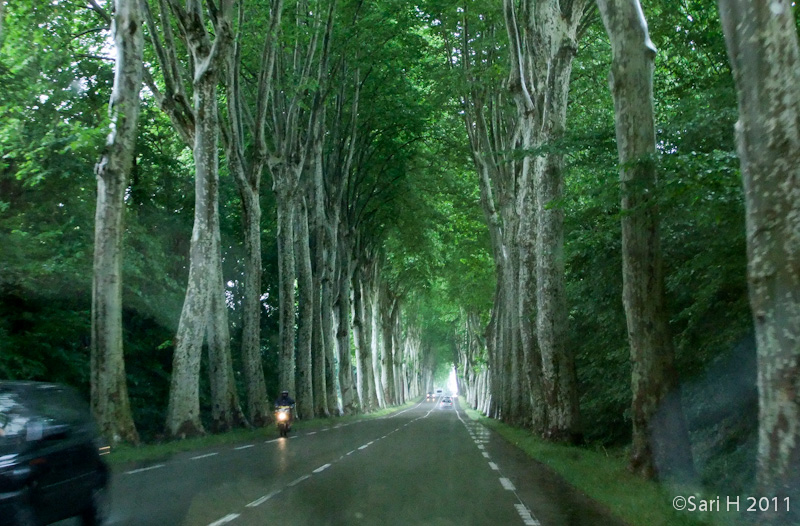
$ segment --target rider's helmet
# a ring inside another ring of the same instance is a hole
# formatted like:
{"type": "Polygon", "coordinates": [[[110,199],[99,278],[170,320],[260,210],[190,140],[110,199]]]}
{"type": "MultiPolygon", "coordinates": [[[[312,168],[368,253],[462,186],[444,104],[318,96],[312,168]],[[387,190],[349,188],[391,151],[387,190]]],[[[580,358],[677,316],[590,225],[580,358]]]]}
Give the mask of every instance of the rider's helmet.
{"type": "Polygon", "coordinates": [[[282,397],[283,396],[287,396],[289,395],[289,391],[287,390],[285,390],[281,392],[282,397]]]}

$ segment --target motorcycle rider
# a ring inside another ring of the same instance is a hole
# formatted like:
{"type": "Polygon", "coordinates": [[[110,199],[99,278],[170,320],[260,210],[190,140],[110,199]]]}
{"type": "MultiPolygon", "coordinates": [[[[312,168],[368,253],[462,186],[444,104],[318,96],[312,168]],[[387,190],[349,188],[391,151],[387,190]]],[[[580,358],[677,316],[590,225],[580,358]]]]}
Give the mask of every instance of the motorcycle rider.
{"type": "Polygon", "coordinates": [[[295,402],[289,395],[289,391],[285,390],[281,392],[281,396],[275,401],[275,408],[279,407],[284,406],[294,407],[295,402]]]}
{"type": "Polygon", "coordinates": [[[281,436],[286,436],[291,429],[291,425],[294,419],[294,408],[295,402],[289,395],[288,390],[281,391],[281,395],[275,402],[275,412],[276,422],[281,436]],[[285,411],[281,408],[291,408],[285,411]]]}

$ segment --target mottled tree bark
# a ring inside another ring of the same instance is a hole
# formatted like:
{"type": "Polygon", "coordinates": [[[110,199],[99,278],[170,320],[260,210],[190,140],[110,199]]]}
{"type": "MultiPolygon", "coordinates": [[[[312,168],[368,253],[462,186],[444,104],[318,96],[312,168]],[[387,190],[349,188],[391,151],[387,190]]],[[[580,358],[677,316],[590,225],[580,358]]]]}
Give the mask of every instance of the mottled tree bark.
{"type": "Polygon", "coordinates": [[[353,375],[350,342],[350,287],[352,279],[353,265],[349,257],[348,243],[340,238],[337,276],[338,292],[334,306],[337,317],[337,329],[336,333],[339,364],[339,381],[342,399],[342,406],[344,414],[358,414],[361,410],[353,375]]]}
{"type": "Polygon", "coordinates": [[[336,237],[335,228],[327,221],[323,231],[325,237],[324,264],[321,280],[321,302],[323,343],[326,366],[326,381],[328,412],[332,415],[341,415],[339,397],[340,389],[339,385],[338,366],[336,355],[336,332],[334,318],[335,283],[333,277],[335,266],[336,246],[333,241],[336,237]]]}
{"type": "Polygon", "coordinates": [[[313,150],[313,178],[310,186],[311,196],[313,224],[310,228],[313,232],[312,244],[313,264],[312,282],[313,299],[312,366],[314,401],[314,414],[319,417],[329,417],[328,397],[331,390],[328,384],[326,361],[326,345],[322,312],[322,279],[326,262],[325,253],[326,249],[325,240],[325,189],[323,177],[323,145],[322,130],[324,126],[324,114],[315,131],[313,150]]]}
{"type": "Polygon", "coordinates": [[[800,93],[800,53],[792,3],[787,0],[760,2],[737,0],[720,0],[720,13],[738,98],[739,119],[736,125],[737,143],[745,192],[749,294],[757,341],[759,405],[759,435],[757,481],[761,495],[791,499],[790,513],[773,513],[763,517],[764,524],[787,524],[800,522],[796,503],[800,498],[800,93]]]}
{"type": "Polygon", "coordinates": [[[169,436],[182,438],[205,433],[199,417],[199,383],[200,361],[203,339],[210,314],[214,258],[220,255],[214,253],[213,231],[219,220],[215,206],[218,197],[217,158],[216,147],[218,130],[216,116],[216,74],[208,72],[195,82],[195,107],[197,111],[194,154],[195,158],[195,215],[190,250],[190,265],[187,289],[176,336],[166,427],[169,436]]]}
{"type": "Polygon", "coordinates": [[[384,395],[383,395],[386,405],[390,406],[396,404],[395,388],[393,346],[393,335],[394,317],[396,298],[392,298],[387,284],[382,284],[381,289],[381,300],[379,304],[379,313],[382,336],[382,357],[381,361],[382,369],[382,380],[384,395]]]}
{"type": "Polygon", "coordinates": [[[646,22],[638,0],[598,0],[598,6],[611,41],[612,63],[609,84],[614,100],[616,136],[619,156],[622,205],[623,299],[626,315],[631,356],[633,397],[632,408],[633,432],[630,465],[633,471],[649,478],[660,476],[689,477],[693,472],[691,452],[674,364],[674,352],[668,325],[668,314],[665,305],[658,211],[656,205],[655,134],[653,96],[653,63],[656,51],[649,38],[646,22]]]}
{"type": "MultiPolygon", "coordinates": [[[[209,372],[212,407],[211,416],[212,430],[216,432],[224,432],[239,426],[247,426],[248,424],[242,412],[234,377],[230,343],[224,281],[222,275],[221,260],[218,256],[213,263],[212,273],[209,279],[210,287],[209,292],[210,296],[209,315],[206,330],[206,335],[208,344],[209,372]]],[[[220,254],[220,245],[219,230],[213,234],[212,254],[220,254]]]]}
{"type": "MultiPolygon", "coordinates": [[[[244,273],[244,292],[242,300],[242,346],[241,350],[247,400],[247,416],[252,425],[260,427],[271,422],[271,405],[268,400],[261,355],[261,277],[262,273],[261,256],[261,214],[260,195],[261,179],[266,161],[267,150],[265,133],[268,96],[271,90],[278,42],[278,33],[282,12],[282,0],[275,0],[272,5],[268,28],[265,35],[257,86],[255,119],[252,128],[253,146],[248,150],[244,134],[245,127],[242,114],[245,104],[241,91],[241,33],[237,33],[235,45],[229,49],[226,58],[226,100],[228,113],[226,132],[228,137],[226,148],[228,165],[238,189],[242,208],[245,252],[244,273]]],[[[243,6],[239,5],[240,31],[244,14],[243,6]]]]}
{"type": "MultiPolygon", "coordinates": [[[[541,361],[542,395],[545,411],[544,415],[538,410],[535,348],[525,347],[526,366],[531,368],[530,382],[533,393],[534,427],[544,417],[543,436],[556,440],[577,441],[581,437],[576,377],[571,349],[565,347],[567,316],[564,280],[563,233],[563,209],[555,205],[563,196],[562,154],[550,152],[537,156],[526,155],[519,166],[517,204],[518,214],[529,213],[532,207],[536,212],[535,222],[526,217],[520,219],[526,228],[536,227],[535,235],[521,229],[518,236],[524,240],[515,244],[526,267],[522,271],[523,284],[529,289],[520,292],[519,315],[524,325],[535,314],[537,339],[541,361]],[[532,294],[530,287],[535,287],[536,312],[525,312],[522,305],[529,305],[532,294]],[[531,256],[535,262],[535,272],[530,269],[531,256]],[[535,257],[530,254],[530,247],[534,247],[535,257]]],[[[586,0],[568,2],[523,0],[517,7],[511,0],[505,0],[504,9],[509,41],[511,67],[509,85],[517,107],[517,123],[514,145],[526,151],[534,150],[560,139],[566,124],[566,111],[572,60],[577,48],[577,29],[586,5],[586,0]]],[[[531,345],[529,327],[523,327],[523,337],[531,345]]]]}
{"type": "MultiPolygon", "coordinates": [[[[117,55],[113,88],[109,104],[111,128],[103,155],[95,168],[97,180],[97,205],[96,209],[92,299],[91,377],[91,406],[101,432],[112,444],[123,442],[138,443],[139,438],[131,414],[126,382],[122,335],[122,249],[124,197],[129,172],[132,167],[140,106],[139,97],[143,74],[143,47],[142,14],[137,0],[114,0],[115,11],[112,31],[117,55]]],[[[2,2],[0,2],[0,44],[2,40],[2,2]]]]}
{"type": "Polygon", "coordinates": [[[261,353],[261,272],[261,212],[258,189],[242,193],[243,210],[245,226],[245,245],[246,249],[244,275],[244,281],[242,341],[242,362],[245,378],[245,388],[247,403],[247,416],[252,426],[261,427],[271,422],[271,407],[268,400],[261,353]]]}
{"type": "Polygon", "coordinates": [[[296,247],[298,278],[298,305],[297,356],[297,412],[301,418],[312,418],[314,413],[313,408],[312,359],[313,299],[314,294],[309,243],[308,213],[305,199],[301,199],[296,214],[296,247]]]}
{"type": "Polygon", "coordinates": [[[294,198],[291,191],[278,182],[286,176],[275,177],[275,190],[277,201],[278,231],[279,291],[279,390],[285,390],[292,394],[296,394],[295,383],[296,364],[295,349],[295,283],[296,275],[293,231],[294,233],[294,198]]]}
{"type": "Polygon", "coordinates": [[[368,336],[364,296],[363,274],[360,266],[354,270],[352,284],[352,317],[353,339],[356,351],[357,391],[363,411],[368,412],[374,410],[375,404],[370,387],[371,366],[371,351],[368,336]]]}
{"type": "Polygon", "coordinates": [[[185,437],[204,433],[199,417],[199,378],[201,349],[205,333],[209,336],[215,427],[233,425],[244,421],[235,390],[231,362],[224,291],[221,268],[218,198],[218,147],[220,128],[217,103],[217,84],[229,49],[233,42],[232,21],[233,1],[224,0],[214,8],[212,39],[205,20],[205,9],[201,0],[190,0],[182,4],[174,0],[161,1],[161,27],[164,43],[156,32],[156,23],[146,3],[142,3],[152,30],[151,37],[164,79],[165,93],[161,93],[151,77],[146,78],[148,86],[184,141],[192,146],[195,165],[195,200],[194,223],[190,247],[189,276],[186,294],[175,339],[175,349],[166,424],[167,434],[174,437],[185,437]],[[177,58],[178,48],[172,34],[173,21],[177,25],[194,67],[190,81],[193,88],[193,103],[191,108],[186,96],[184,73],[177,58]]]}
{"type": "Polygon", "coordinates": [[[372,355],[373,375],[374,379],[375,397],[376,402],[380,408],[386,407],[382,377],[382,369],[381,334],[379,318],[379,295],[380,287],[377,282],[377,271],[374,271],[372,279],[370,292],[365,302],[367,311],[367,316],[370,329],[370,344],[372,355]]]}

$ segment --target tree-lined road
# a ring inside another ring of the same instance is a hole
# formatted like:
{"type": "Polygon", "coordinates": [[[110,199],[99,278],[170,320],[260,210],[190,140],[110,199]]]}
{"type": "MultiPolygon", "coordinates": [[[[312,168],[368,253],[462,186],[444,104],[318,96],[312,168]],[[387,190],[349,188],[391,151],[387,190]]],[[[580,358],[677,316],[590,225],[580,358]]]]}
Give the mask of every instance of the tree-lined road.
{"type": "Polygon", "coordinates": [[[112,484],[112,508],[110,525],[262,525],[266,524],[311,525],[393,524],[414,525],[582,525],[613,524],[612,520],[600,514],[592,504],[492,432],[467,417],[456,402],[454,409],[442,408],[438,401],[420,403],[390,416],[295,433],[287,439],[277,439],[181,455],[164,462],[116,471],[112,484]]]}

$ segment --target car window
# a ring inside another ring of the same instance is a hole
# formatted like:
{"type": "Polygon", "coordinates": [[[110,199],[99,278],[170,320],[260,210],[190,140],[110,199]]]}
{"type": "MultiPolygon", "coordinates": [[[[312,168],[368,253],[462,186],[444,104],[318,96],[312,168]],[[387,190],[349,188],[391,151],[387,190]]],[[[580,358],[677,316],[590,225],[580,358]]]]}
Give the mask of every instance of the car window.
{"type": "Polygon", "coordinates": [[[8,391],[0,391],[0,438],[9,439],[23,434],[26,425],[30,417],[29,411],[20,401],[19,393],[8,391]]]}
{"type": "Polygon", "coordinates": [[[60,424],[69,424],[74,425],[86,423],[89,419],[89,407],[73,390],[58,386],[46,386],[32,391],[33,404],[37,412],[44,420],[60,424]]]}
{"type": "Polygon", "coordinates": [[[26,440],[27,428],[28,424],[32,418],[32,415],[27,408],[21,403],[21,399],[18,393],[11,391],[0,391],[0,456],[17,452],[19,445],[26,440]]]}

